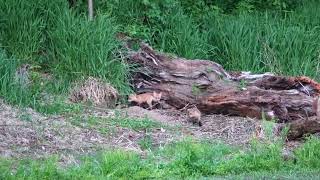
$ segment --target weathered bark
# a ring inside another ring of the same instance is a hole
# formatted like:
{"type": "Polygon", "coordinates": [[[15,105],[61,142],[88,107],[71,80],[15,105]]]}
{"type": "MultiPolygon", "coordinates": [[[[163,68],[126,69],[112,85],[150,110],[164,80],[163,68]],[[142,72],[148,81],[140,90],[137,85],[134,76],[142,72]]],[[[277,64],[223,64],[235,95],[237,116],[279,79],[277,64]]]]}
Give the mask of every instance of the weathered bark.
{"type": "Polygon", "coordinates": [[[133,84],[137,93],[150,92],[155,91],[163,93],[163,98],[166,103],[179,109],[184,107],[189,104],[196,105],[201,112],[205,114],[216,113],[228,115],[247,116],[261,119],[263,115],[268,118],[274,118],[278,122],[291,123],[292,132],[297,131],[300,133],[294,133],[290,137],[297,137],[297,134],[312,132],[320,130],[320,123],[311,123],[317,127],[310,128],[307,124],[302,132],[297,129],[305,122],[309,124],[308,117],[315,116],[318,109],[317,103],[315,103],[315,97],[319,96],[320,92],[320,85],[316,82],[306,77],[290,77],[276,76],[269,73],[257,75],[252,75],[246,72],[238,73],[230,73],[224,70],[222,66],[212,61],[204,60],[190,60],[173,57],[155,52],[152,48],[141,42],[139,51],[130,52],[128,59],[129,63],[137,65],[137,69],[133,74],[133,84]]]}
{"type": "Polygon", "coordinates": [[[320,132],[320,119],[317,117],[313,117],[306,119],[302,119],[294,121],[291,123],[289,123],[289,131],[287,137],[290,140],[296,139],[301,137],[307,134],[311,134],[315,133],[320,132]]]}

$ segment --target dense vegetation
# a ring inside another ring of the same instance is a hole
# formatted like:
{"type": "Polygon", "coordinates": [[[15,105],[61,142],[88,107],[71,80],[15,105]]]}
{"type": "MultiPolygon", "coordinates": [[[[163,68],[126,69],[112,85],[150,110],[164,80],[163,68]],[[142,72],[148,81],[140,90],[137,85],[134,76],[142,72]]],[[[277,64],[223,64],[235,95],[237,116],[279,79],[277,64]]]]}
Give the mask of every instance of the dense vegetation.
{"type": "MultiPolygon", "coordinates": [[[[307,75],[319,80],[319,60],[320,16],[318,12],[320,4],[318,0],[307,1],[271,0],[266,1],[256,0],[230,0],[226,1],[216,0],[183,1],[179,0],[141,0],[137,1],[125,0],[102,0],[95,3],[96,16],[94,21],[88,22],[86,15],[86,1],[79,1],[71,8],[66,0],[51,1],[47,0],[22,1],[18,0],[5,0],[0,5],[0,42],[2,49],[0,62],[2,69],[0,73],[1,89],[0,94],[13,102],[28,105],[34,104],[39,97],[39,92],[44,91],[37,83],[32,91],[27,93],[28,98],[24,97],[21,93],[9,91],[11,84],[9,69],[13,70],[22,63],[31,63],[38,68],[33,73],[49,73],[54,75],[55,79],[52,87],[46,89],[55,92],[60,92],[67,89],[70,82],[85,76],[92,76],[101,77],[110,82],[119,89],[122,94],[130,92],[127,80],[129,67],[116,55],[120,48],[119,43],[115,38],[115,32],[125,32],[131,36],[140,38],[150,43],[157,49],[180,56],[188,58],[196,58],[211,59],[220,63],[229,70],[250,70],[256,72],[270,71],[281,74],[296,75],[307,75]]],[[[31,77],[38,78],[37,74],[31,77]]]]}

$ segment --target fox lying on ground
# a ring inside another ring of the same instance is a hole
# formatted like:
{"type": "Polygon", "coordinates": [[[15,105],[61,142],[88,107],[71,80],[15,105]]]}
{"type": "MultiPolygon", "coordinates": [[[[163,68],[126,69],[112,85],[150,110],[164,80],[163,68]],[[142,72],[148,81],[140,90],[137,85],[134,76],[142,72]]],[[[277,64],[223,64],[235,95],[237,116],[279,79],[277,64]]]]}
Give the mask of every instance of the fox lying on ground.
{"type": "Polygon", "coordinates": [[[199,124],[197,125],[202,126],[201,117],[201,113],[198,109],[197,107],[192,107],[194,108],[187,109],[188,120],[194,124],[199,124]]]}
{"type": "Polygon", "coordinates": [[[134,102],[138,104],[138,106],[140,106],[144,103],[147,103],[149,108],[151,109],[153,107],[152,102],[159,103],[161,99],[162,95],[162,92],[158,93],[155,92],[151,93],[146,93],[140,94],[136,95],[138,94],[133,94],[129,95],[128,101],[130,102],[134,102]]]}

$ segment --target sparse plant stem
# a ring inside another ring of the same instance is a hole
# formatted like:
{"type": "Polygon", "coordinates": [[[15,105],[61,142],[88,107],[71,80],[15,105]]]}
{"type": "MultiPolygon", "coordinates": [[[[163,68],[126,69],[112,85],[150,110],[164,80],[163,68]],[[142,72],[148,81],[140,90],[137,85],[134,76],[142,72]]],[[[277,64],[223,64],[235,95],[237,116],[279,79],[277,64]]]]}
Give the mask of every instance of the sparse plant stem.
{"type": "Polygon", "coordinates": [[[88,0],[88,12],[89,20],[92,21],[93,19],[94,14],[93,5],[93,0],[88,0]]]}

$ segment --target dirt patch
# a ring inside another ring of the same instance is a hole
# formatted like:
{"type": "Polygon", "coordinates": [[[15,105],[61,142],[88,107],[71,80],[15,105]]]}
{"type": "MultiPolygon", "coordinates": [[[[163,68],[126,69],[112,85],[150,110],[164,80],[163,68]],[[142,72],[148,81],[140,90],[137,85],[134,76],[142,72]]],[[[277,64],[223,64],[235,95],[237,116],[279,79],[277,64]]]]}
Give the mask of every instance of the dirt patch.
{"type": "Polygon", "coordinates": [[[62,117],[45,117],[37,113],[30,109],[23,110],[19,110],[10,106],[0,103],[0,155],[6,157],[29,157],[27,156],[39,157],[50,154],[54,154],[62,152],[74,153],[77,152],[89,152],[98,148],[104,148],[108,147],[109,142],[108,138],[102,136],[97,132],[87,129],[83,129],[73,126],[62,117]]]}
{"type": "Polygon", "coordinates": [[[183,133],[186,135],[190,135],[198,139],[203,140],[215,140],[222,141],[226,143],[236,145],[240,145],[247,144],[252,138],[255,132],[256,126],[260,125],[260,121],[255,119],[232,116],[227,116],[212,114],[214,115],[206,115],[201,117],[202,127],[193,124],[187,120],[187,115],[182,112],[174,110],[167,110],[163,111],[161,110],[157,110],[160,114],[169,116],[173,119],[175,119],[176,124],[180,124],[182,129],[181,133],[183,133]]]}
{"type": "Polygon", "coordinates": [[[137,118],[144,118],[146,117],[169,126],[176,126],[180,124],[181,122],[181,121],[178,115],[177,117],[177,112],[179,111],[167,110],[148,110],[137,106],[133,106],[127,108],[121,109],[122,114],[127,115],[130,117],[137,118]],[[171,111],[171,115],[170,113],[171,111]]]}
{"type": "MultiPolygon", "coordinates": [[[[140,144],[146,137],[150,138],[150,144],[152,147],[157,146],[163,146],[177,138],[168,131],[161,128],[156,128],[149,131],[135,131],[129,128],[117,127],[110,134],[103,134],[94,128],[86,127],[81,127],[71,124],[67,117],[59,116],[54,116],[46,117],[30,109],[21,110],[10,106],[0,102],[0,156],[5,157],[14,157],[16,158],[31,157],[37,158],[49,155],[56,154],[63,158],[63,161],[72,161],[73,155],[93,153],[94,152],[105,149],[117,149],[132,150],[139,153],[143,153],[144,151],[140,144]]],[[[91,113],[101,117],[105,117],[107,118],[114,115],[114,110],[106,110],[108,111],[92,112],[91,113]]],[[[157,116],[151,116],[154,118],[157,116]]],[[[159,116],[162,118],[165,116],[159,116]]]]}
{"type": "Polygon", "coordinates": [[[191,122],[188,122],[186,113],[180,111],[174,110],[154,110],[150,111],[137,106],[133,106],[123,110],[128,116],[137,117],[148,117],[154,120],[162,123],[166,125],[180,129],[177,133],[183,137],[188,136],[192,136],[200,140],[216,140],[223,141],[229,144],[241,145],[246,144],[253,138],[255,131],[257,126],[260,125],[260,121],[256,119],[239,117],[234,116],[212,115],[207,115],[202,117],[202,126],[193,125],[191,122]]]}
{"type": "Polygon", "coordinates": [[[202,117],[202,127],[196,126],[186,120],[186,114],[176,110],[147,110],[136,106],[122,109],[87,109],[82,113],[84,115],[107,118],[111,118],[120,113],[123,116],[135,118],[142,118],[147,117],[152,120],[163,124],[164,128],[156,127],[149,129],[135,130],[128,128],[119,126],[115,126],[112,132],[106,134],[99,131],[97,127],[74,125],[68,118],[61,116],[53,116],[47,117],[36,112],[31,109],[20,110],[0,102],[0,156],[5,157],[14,157],[18,158],[23,157],[41,157],[53,154],[58,154],[65,162],[71,162],[75,159],[73,155],[93,153],[105,149],[118,149],[131,150],[139,153],[144,154],[151,148],[164,146],[169,143],[181,140],[187,137],[192,137],[199,140],[216,140],[223,141],[228,144],[241,145],[247,144],[252,138],[259,121],[254,119],[237,117],[231,117],[219,115],[208,115],[202,117]]]}

